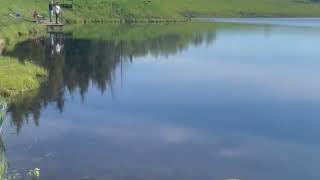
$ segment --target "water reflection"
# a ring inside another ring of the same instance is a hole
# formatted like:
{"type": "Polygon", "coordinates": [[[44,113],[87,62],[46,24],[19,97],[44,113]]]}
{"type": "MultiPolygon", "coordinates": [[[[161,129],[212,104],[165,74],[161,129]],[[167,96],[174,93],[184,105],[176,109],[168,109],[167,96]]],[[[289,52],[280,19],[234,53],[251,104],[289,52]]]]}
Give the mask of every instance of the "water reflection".
{"type": "MultiPolygon", "coordinates": [[[[72,94],[79,93],[84,101],[85,95],[90,85],[95,85],[103,95],[108,89],[112,90],[112,83],[115,76],[116,69],[119,68],[122,72],[122,67],[126,64],[131,62],[135,59],[142,56],[167,57],[174,55],[186,49],[191,46],[198,46],[204,44],[209,44],[213,42],[215,38],[215,32],[211,25],[199,29],[199,31],[192,31],[185,33],[175,31],[158,35],[148,39],[128,40],[116,40],[88,39],[73,37],[73,33],[51,33],[44,37],[31,39],[23,42],[16,45],[14,50],[4,54],[7,56],[12,56],[16,57],[21,61],[32,59],[34,63],[44,67],[48,70],[49,76],[48,80],[39,90],[17,98],[15,103],[11,104],[9,111],[12,118],[12,122],[16,127],[18,133],[23,124],[23,119],[27,120],[31,114],[36,125],[39,125],[39,120],[42,108],[47,106],[51,102],[55,102],[56,106],[60,112],[63,112],[65,100],[65,93],[72,94]]],[[[136,27],[132,27],[128,29],[134,31],[136,27]]],[[[114,29],[115,33],[119,29],[114,29]]]]}
{"type": "Polygon", "coordinates": [[[64,45],[64,34],[60,33],[51,33],[49,34],[50,38],[50,44],[51,54],[52,56],[57,55],[59,55],[63,49],[64,45]]]}
{"type": "MultiPolygon", "coordinates": [[[[18,45],[17,50],[6,53],[24,60],[34,56],[37,63],[47,68],[50,74],[48,83],[39,90],[17,100],[12,106],[13,128],[10,123],[5,123],[7,156],[13,168],[21,170],[40,168],[43,179],[100,179],[125,180],[129,179],[154,180],[177,180],[238,179],[253,180],[288,179],[292,180],[311,179],[319,179],[320,175],[318,169],[320,146],[319,142],[320,114],[319,52],[318,48],[320,43],[319,28],[286,27],[242,25],[227,24],[213,28],[195,29],[182,27],[177,31],[159,33],[153,29],[141,28],[119,27],[114,31],[110,29],[103,29],[104,34],[99,38],[83,29],[65,35],[59,40],[64,46],[58,54],[49,36],[39,39],[37,48],[30,48],[31,40],[18,45]],[[36,119],[37,128],[26,120],[36,119]],[[21,130],[19,135],[15,135],[16,127],[21,130]],[[61,114],[56,112],[60,107],[61,114]]],[[[172,26],[159,29],[167,30],[172,26]]]]}

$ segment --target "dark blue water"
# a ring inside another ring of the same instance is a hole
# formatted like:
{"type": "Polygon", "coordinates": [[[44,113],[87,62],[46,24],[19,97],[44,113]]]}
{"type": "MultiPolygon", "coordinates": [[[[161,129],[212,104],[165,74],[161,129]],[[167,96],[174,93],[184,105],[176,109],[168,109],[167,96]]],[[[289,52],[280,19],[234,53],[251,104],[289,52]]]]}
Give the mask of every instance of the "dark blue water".
{"type": "MultiPolygon", "coordinates": [[[[270,25],[212,24],[190,33],[175,31],[165,33],[151,38],[128,40],[116,40],[112,37],[100,39],[80,38],[76,33],[63,35],[53,34],[41,38],[20,43],[9,55],[17,57],[22,61],[26,59],[33,59],[40,65],[48,69],[49,79],[40,90],[21,97],[10,107],[7,121],[4,126],[4,139],[7,159],[10,165],[10,172],[19,171],[22,175],[30,169],[41,168],[41,179],[158,180],[206,180],[210,179],[217,180],[235,179],[246,180],[299,180],[303,179],[314,180],[319,179],[320,145],[320,50],[320,28],[270,25]]],[[[125,28],[136,32],[135,26],[125,28]]],[[[168,25],[161,28],[171,29],[168,25]]]]}

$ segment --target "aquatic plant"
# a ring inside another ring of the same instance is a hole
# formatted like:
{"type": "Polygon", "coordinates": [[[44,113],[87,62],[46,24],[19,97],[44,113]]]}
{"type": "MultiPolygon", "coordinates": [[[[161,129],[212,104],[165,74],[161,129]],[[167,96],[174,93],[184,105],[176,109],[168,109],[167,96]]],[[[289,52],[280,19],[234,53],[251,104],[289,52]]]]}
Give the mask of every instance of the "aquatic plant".
{"type": "Polygon", "coordinates": [[[7,105],[4,99],[0,97],[0,132],[2,128],[2,124],[4,120],[7,108],[7,105]]]}
{"type": "MultiPolygon", "coordinates": [[[[40,169],[38,168],[34,168],[36,169],[32,169],[26,173],[21,173],[17,171],[13,172],[15,173],[11,173],[9,174],[5,172],[7,171],[5,168],[5,171],[4,176],[0,176],[0,180],[8,180],[25,179],[38,180],[40,177],[40,169]],[[29,177],[29,178],[26,177],[30,176],[29,177]]],[[[5,163],[7,164],[6,161],[5,163]]]]}
{"type": "MultiPolygon", "coordinates": [[[[7,167],[7,162],[5,157],[4,148],[5,150],[1,137],[0,138],[0,179],[4,179],[6,175],[7,167]]],[[[4,120],[7,107],[5,100],[1,97],[0,98],[0,132],[2,128],[2,124],[4,120]]]]}
{"type": "Polygon", "coordinates": [[[4,180],[7,172],[7,166],[8,166],[5,156],[5,150],[4,145],[0,136],[0,179],[2,180],[3,178],[4,180]]]}
{"type": "Polygon", "coordinates": [[[38,179],[40,176],[40,169],[39,168],[35,168],[35,169],[29,171],[28,174],[32,179],[38,179]]]}

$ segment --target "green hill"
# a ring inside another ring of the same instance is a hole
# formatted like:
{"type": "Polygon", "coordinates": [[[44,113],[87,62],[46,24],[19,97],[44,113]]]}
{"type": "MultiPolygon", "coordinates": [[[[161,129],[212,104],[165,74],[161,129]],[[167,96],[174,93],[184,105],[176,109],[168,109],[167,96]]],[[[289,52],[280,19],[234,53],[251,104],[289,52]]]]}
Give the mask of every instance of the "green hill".
{"type": "Polygon", "coordinates": [[[150,17],[157,18],[161,17],[170,18],[178,18],[184,16],[218,16],[222,17],[239,16],[320,16],[320,5],[309,0],[89,0],[75,0],[76,5],[75,14],[82,15],[82,12],[94,16],[123,17],[130,17],[141,18],[150,17]]]}
{"type": "MultiPolygon", "coordinates": [[[[74,8],[71,10],[66,10],[66,14],[67,18],[75,19],[122,18],[179,18],[193,16],[238,17],[241,16],[312,16],[320,16],[320,4],[311,0],[74,0],[74,8]]],[[[21,13],[25,16],[30,18],[33,10],[37,9],[46,15],[47,0],[0,0],[1,5],[0,9],[0,13],[4,15],[8,12],[8,8],[21,13]]]]}
{"type": "MultiPolygon", "coordinates": [[[[74,0],[74,7],[71,9],[64,9],[64,15],[65,19],[75,22],[77,21],[108,20],[118,19],[153,20],[174,19],[174,20],[197,16],[228,17],[298,17],[296,16],[311,17],[320,16],[320,5],[319,0],[74,0]]],[[[33,10],[37,10],[42,14],[46,16],[48,15],[47,8],[48,0],[0,0],[0,32],[6,25],[15,23],[18,24],[27,20],[32,20],[32,14],[33,10]],[[10,8],[13,12],[17,12],[21,14],[24,20],[20,20],[20,21],[8,16],[10,8]]],[[[66,2],[71,0],[60,0],[61,3],[66,2]]]]}

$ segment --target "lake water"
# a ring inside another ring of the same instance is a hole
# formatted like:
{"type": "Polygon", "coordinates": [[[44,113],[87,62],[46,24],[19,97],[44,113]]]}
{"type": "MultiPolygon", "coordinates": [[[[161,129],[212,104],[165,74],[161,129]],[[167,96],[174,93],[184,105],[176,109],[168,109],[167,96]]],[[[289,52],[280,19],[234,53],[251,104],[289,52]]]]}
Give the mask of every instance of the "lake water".
{"type": "Polygon", "coordinates": [[[304,20],[297,20],[293,23],[265,23],[261,24],[236,22],[224,23],[198,23],[167,25],[103,25],[70,28],[63,35],[55,33],[21,42],[12,50],[3,52],[5,55],[18,57],[22,62],[31,59],[48,70],[49,79],[39,90],[18,98],[10,107],[7,120],[4,125],[3,140],[10,173],[20,172],[24,176],[30,169],[41,168],[41,179],[52,180],[60,179],[125,180],[223,180],[231,179],[250,180],[316,180],[320,178],[319,164],[320,142],[320,29],[319,25],[303,26],[304,20]]]}

